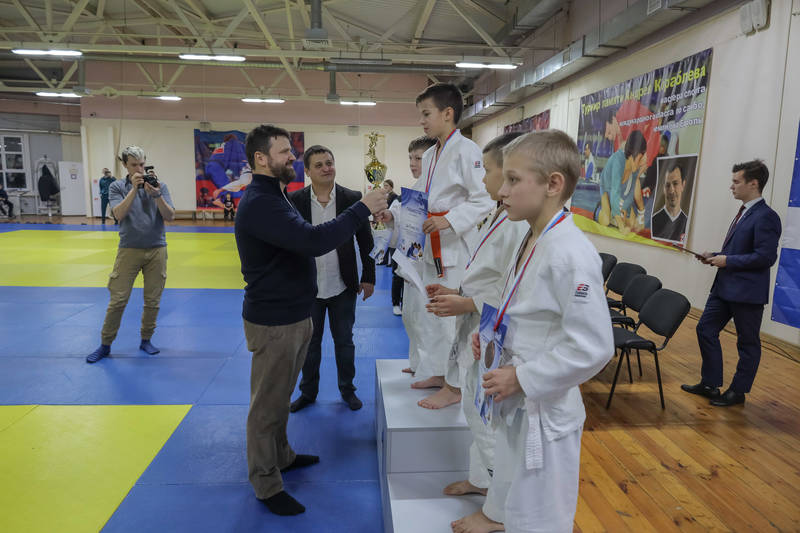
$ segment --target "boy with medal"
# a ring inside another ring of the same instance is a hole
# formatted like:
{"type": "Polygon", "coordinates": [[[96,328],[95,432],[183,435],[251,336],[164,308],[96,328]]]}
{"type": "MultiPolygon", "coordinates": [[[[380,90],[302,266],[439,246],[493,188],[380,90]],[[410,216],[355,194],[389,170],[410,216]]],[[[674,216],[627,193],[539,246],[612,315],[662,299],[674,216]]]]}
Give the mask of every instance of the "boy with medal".
{"type": "MultiPolygon", "coordinates": [[[[427,236],[423,254],[422,277],[425,286],[438,283],[450,287],[459,286],[471,253],[467,243],[476,241],[477,225],[493,208],[493,203],[482,183],[484,172],[480,147],[462,135],[456,127],[463,109],[463,97],[455,84],[437,83],[429,87],[417,97],[416,102],[425,135],[436,138],[438,144],[425,152],[422,163],[422,176],[413,189],[426,192],[428,202],[428,217],[422,228],[427,236]]],[[[461,395],[458,382],[445,383],[445,375],[456,324],[453,316],[440,316],[433,314],[425,317],[419,325],[419,373],[430,378],[412,384],[413,388],[442,388],[434,394],[418,402],[420,406],[432,409],[440,408],[459,402],[461,395]]]]}
{"type": "MultiPolygon", "coordinates": [[[[456,333],[447,370],[447,382],[460,382],[462,390],[462,408],[474,440],[470,448],[469,479],[450,484],[443,490],[446,495],[484,494],[488,496],[482,511],[494,523],[502,526],[505,492],[490,487],[494,453],[494,436],[492,427],[484,423],[475,404],[480,364],[473,357],[470,342],[471,334],[478,330],[482,309],[491,307],[495,309],[499,306],[504,276],[528,228],[527,223],[509,221],[497,194],[503,182],[503,147],[523,133],[516,132],[500,135],[483,148],[483,162],[485,170],[484,184],[496,207],[483,223],[478,236],[478,245],[467,263],[460,289],[452,289],[436,284],[426,287],[431,300],[427,307],[428,311],[443,316],[456,316],[456,333]]],[[[486,349],[490,362],[494,355],[494,343],[486,349]]]]}
{"type": "MultiPolygon", "coordinates": [[[[562,206],[573,192],[580,172],[580,159],[575,141],[559,130],[531,132],[515,140],[504,149],[504,183],[499,192],[510,220],[526,220],[531,228],[505,278],[503,293],[494,328],[506,325],[502,366],[483,375],[483,387],[500,409],[494,419],[496,443],[494,476],[510,483],[505,503],[505,532],[572,532],[578,494],[581,438],[585,414],[579,386],[601,370],[614,354],[613,336],[605,297],[599,254],[562,206]]],[[[482,528],[473,524],[469,527],[454,527],[454,531],[494,531],[492,524],[482,528]]],[[[476,359],[482,355],[478,336],[473,334],[472,347],[476,359]]]]}

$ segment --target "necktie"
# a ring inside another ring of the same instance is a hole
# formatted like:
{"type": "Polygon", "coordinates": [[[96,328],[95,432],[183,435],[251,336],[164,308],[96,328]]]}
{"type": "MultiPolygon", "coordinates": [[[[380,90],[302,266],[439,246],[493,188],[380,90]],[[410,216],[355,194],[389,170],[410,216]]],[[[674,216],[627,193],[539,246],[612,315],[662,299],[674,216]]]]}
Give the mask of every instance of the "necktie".
{"type": "Polygon", "coordinates": [[[722,248],[724,248],[732,236],[737,224],[741,217],[745,209],[745,205],[742,205],[739,210],[730,227],[726,235],[722,248]]]}

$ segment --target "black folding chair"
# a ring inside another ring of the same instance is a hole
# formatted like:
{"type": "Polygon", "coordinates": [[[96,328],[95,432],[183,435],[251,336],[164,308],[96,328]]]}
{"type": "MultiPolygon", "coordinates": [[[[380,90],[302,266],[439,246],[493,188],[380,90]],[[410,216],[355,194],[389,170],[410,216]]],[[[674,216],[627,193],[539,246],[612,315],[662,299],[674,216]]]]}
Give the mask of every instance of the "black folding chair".
{"type": "MultiPolygon", "coordinates": [[[[621,296],[624,292],[631,280],[636,276],[642,274],[647,274],[646,270],[641,266],[636,264],[623,262],[615,265],[606,283],[606,295],[610,291],[621,296]]],[[[607,296],[607,301],[610,308],[622,309],[622,299],[615,299],[607,296]]]]}
{"type": "Polygon", "coordinates": [[[632,330],[635,326],[635,320],[631,317],[627,316],[627,310],[632,309],[633,311],[640,312],[645,303],[650,296],[662,287],[661,281],[656,277],[644,274],[640,274],[633,277],[624,291],[621,300],[622,305],[620,311],[610,308],[610,312],[613,325],[619,325],[632,330]]]}
{"type": "Polygon", "coordinates": [[[658,352],[664,349],[690,310],[689,301],[682,295],[674,291],[661,288],[648,298],[639,314],[639,319],[633,331],[620,327],[613,328],[615,347],[621,351],[608,399],[606,409],[610,407],[622,363],[624,357],[627,361],[629,377],[631,373],[630,364],[630,351],[633,349],[650,351],[654,356],[655,366],[662,410],[665,408],[662,383],[658,358],[658,352]],[[642,323],[656,334],[664,337],[663,345],[657,347],[654,341],[642,337],[637,333],[642,323]]]}
{"type": "Polygon", "coordinates": [[[617,257],[611,254],[599,252],[602,262],[602,271],[604,282],[607,281],[613,269],[617,263],[617,257]]]}

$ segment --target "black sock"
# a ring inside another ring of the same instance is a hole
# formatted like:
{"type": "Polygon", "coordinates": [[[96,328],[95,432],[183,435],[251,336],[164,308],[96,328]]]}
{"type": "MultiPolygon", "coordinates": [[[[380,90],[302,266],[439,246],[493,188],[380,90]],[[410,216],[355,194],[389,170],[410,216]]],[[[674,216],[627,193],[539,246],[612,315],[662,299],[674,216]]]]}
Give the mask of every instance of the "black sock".
{"type": "Polygon", "coordinates": [[[298,468],[309,466],[313,464],[319,463],[319,456],[313,455],[301,454],[297,454],[295,460],[288,466],[282,469],[281,468],[281,472],[286,472],[298,468]]]}
{"type": "Polygon", "coordinates": [[[282,491],[269,498],[261,500],[273,514],[284,516],[296,515],[305,512],[305,507],[285,491],[282,491]]]}

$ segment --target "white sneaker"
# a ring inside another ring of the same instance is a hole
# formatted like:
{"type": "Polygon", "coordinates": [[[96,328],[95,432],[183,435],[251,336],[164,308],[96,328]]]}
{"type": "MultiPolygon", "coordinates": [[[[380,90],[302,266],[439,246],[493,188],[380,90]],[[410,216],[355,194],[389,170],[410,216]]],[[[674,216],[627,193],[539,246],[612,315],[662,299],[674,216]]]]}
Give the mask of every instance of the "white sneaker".
{"type": "Polygon", "coordinates": [[[394,307],[393,305],[393,314],[396,316],[400,316],[402,313],[401,308],[399,305],[395,305],[394,307]]]}

